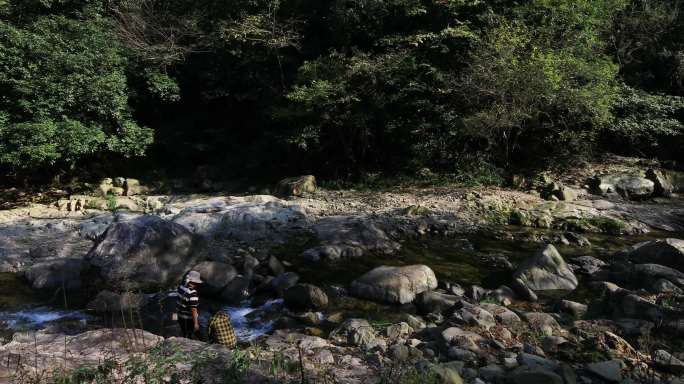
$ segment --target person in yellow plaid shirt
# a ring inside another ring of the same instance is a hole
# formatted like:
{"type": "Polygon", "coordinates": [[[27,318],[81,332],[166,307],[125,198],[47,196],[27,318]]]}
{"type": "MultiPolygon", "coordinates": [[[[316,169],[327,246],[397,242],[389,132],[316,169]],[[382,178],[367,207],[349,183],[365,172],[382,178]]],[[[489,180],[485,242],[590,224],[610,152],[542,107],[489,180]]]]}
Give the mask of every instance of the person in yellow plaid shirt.
{"type": "Polygon", "coordinates": [[[207,336],[209,342],[223,345],[230,348],[236,347],[237,343],[237,338],[231,324],[229,315],[221,309],[216,307],[211,307],[210,310],[211,317],[209,321],[207,336]]]}

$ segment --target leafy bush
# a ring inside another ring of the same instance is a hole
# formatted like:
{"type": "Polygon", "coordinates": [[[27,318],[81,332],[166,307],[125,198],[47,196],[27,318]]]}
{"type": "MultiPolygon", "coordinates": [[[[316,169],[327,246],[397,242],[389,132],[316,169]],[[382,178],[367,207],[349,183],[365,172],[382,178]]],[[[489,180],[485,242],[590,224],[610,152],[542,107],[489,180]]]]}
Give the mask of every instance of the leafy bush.
{"type": "Polygon", "coordinates": [[[0,92],[3,96],[0,101],[0,164],[15,169],[32,169],[59,163],[71,165],[84,158],[102,153],[111,152],[128,156],[140,156],[152,141],[152,131],[141,127],[133,120],[128,103],[127,79],[125,74],[126,60],[111,30],[111,23],[100,17],[78,20],[59,15],[38,16],[24,25],[0,19],[0,92]]]}
{"type": "Polygon", "coordinates": [[[608,128],[604,135],[606,144],[618,153],[654,157],[660,155],[666,158],[671,157],[681,150],[681,145],[684,145],[684,97],[668,95],[659,95],[651,94],[629,87],[624,87],[616,108],[617,118],[616,123],[608,128]]]}

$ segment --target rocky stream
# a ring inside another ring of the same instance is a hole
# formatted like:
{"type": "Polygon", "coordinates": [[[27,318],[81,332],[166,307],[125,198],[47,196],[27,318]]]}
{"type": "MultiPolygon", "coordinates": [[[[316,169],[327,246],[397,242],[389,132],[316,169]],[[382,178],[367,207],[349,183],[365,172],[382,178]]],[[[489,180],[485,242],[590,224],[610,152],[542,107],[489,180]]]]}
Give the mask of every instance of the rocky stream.
{"type": "MultiPolygon", "coordinates": [[[[51,204],[33,204],[0,212],[0,383],[46,383],[68,372],[113,361],[130,371],[125,363],[172,344],[189,360],[172,366],[179,371],[193,370],[192,356],[211,350],[211,362],[200,367],[203,382],[241,382],[215,373],[245,356],[252,362],[239,379],[245,382],[374,383],[428,382],[465,383],[684,383],[684,198],[684,174],[642,163],[624,161],[570,175],[546,175],[512,189],[431,187],[376,191],[336,191],[316,189],[314,178],[304,177],[280,183],[277,195],[156,195],[133,179],[106,179],[88,194],[72,194],[51,204]],[[237,352],[180,337],[171,316],[176,304],[172,291],[186,270],[199,270],[205,282],[201,290],[203,323],[206,303],[220,303],[230,314],[241,343],[237,352]]],[[[129,382],[131,375],[111,375],[110,382],[129,382]]],[[[164,379],[173,383],[171,372],[164,379]]]]}

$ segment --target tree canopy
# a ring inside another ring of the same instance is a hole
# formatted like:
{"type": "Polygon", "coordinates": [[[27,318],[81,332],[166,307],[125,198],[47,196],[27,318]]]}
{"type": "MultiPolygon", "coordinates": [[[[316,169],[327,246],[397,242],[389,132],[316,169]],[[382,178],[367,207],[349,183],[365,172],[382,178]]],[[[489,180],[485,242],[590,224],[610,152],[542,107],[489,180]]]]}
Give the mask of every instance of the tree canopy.
{"type": "Polygon", "coordinates": [[[522,167],[543,166],[551,162],[566,162],[608,151],[664,159],[684,160],[680,149],[684,141],[684,2],[674,0],[235,0],[0,0],[0,170],[1,174],[50,173],[98,164],[111,166],[145,160],[145,166],[192,172],[197,166],[211,164],[226,170],[226,177],[261,172],[271,174],[311,172],[334,178],[352,178],[368,172],[409,175],[425,167],[443,173],[503,173],[522,167]]]}

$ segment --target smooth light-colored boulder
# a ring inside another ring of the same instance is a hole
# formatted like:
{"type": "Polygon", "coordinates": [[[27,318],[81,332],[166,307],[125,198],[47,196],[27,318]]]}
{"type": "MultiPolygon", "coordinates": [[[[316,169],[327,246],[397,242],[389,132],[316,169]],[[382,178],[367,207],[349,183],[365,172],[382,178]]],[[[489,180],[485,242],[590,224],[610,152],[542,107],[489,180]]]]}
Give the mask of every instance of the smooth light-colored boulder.
{"type": "Polygon", "coordinates": [[[578,283],[577,278],[553,245],[548,245],[533,256],[525,260],[518,268],[513,276],[513,285],[521,294],[528,295],[527,290],[535,292],[552,291],[572,291],[577,287],[578,283]]]}
{"type": "Polygon", "coordinates": [[[424,265],[412,265],[400,267],[382,266],[374,269],[352,282],[350,287],[350,291],[354,296],[375,301],[397,304],[404,304],[412,302],[415,298],[417,294],[437,288],[437,280],[433,271],[428,267],[424,265]]]}
{"type": "Polygon", "coordinates": [[[88,253],[87,258],[93,266],[99,269],[99,274],[106,284],[118,290],[147,290],[154,291],[177,284],[185,272],[196,264],[196,257],[193,253],[193,235],[182,226],[155,216],[146,215],[124,222],[116,222],[110,225],[96,246],[88,253]]]}
{"type": "Polygon", "coordinates": [[[626,199],[641,199],[646,198],[652,195],[655,189],[655,185],[653,181],[637,175],[621,174],[611,174],[607,175],[595,176],[591,182],[594,190],[602,194],[617,193],[626,199]]]}
{"type": "Polygon", "coordinates": [[[652,195],[655,189],[655,185],[653,181],[640,177],[630,177],[628,178],[624,178],[620,180],[615,184],[616,192],[626,199],[641,199],[646,198],[652,195]]]}

